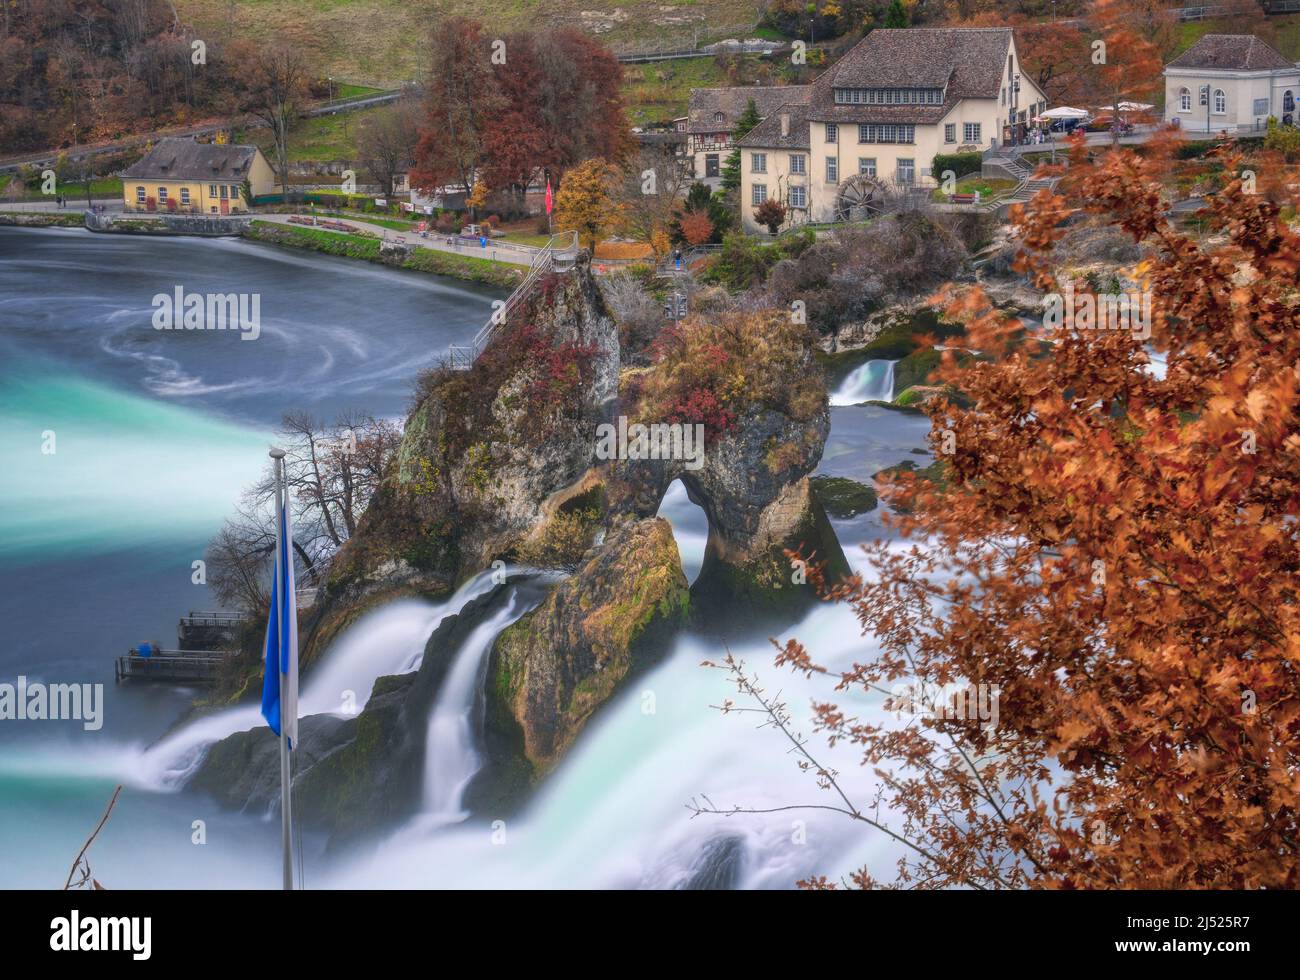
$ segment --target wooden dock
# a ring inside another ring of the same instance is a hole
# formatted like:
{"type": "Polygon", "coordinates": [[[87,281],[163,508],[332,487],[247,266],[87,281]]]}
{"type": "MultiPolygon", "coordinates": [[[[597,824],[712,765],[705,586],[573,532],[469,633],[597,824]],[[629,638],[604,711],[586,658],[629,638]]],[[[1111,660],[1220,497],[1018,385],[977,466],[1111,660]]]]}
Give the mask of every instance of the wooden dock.
{"type": "Polygon", "coordinates": [[[215,682],[222,666],[231,654],[223,651],[156,650],[145,656],[134,650],[127,654],[116,658],[115,667],[115,681],[120,682],[126,680],[144,680],[179,683],[205,684],[215,682]]]}
{"type": "Polygon", "coordinates": [[[243,613],[220,610],[193,610],[179,619],[177,629],[177,647],[184,650],[206,651],[234,647],[239,630],[248,618],[243,613]]]}
{"type": "Polygon", "coordinates": [[[219,610],[191,610],[177,622],[177,649],[162,649],[156,643],[144,644],[115,659],[115,681],[140,680],[188,684],[205,684],[215,682],[223,665],[237,646],[239,630],[248,619],[244,613],[219,610]]]}

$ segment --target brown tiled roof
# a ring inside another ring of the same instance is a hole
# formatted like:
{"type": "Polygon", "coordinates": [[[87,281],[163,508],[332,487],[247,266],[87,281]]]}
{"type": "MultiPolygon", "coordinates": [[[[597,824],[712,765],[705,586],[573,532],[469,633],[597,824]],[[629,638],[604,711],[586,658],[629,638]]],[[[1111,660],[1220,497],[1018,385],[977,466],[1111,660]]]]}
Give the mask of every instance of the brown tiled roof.
{"type": "Polygon", "coordinates": [[[1189,49],[1169,63],[1168,67],[1195,69],[1243,70],[1293,69],[1297,66],[1255,35],[1206,34],[1195,42],[1189,49]]]}
{"type": "Polygon", "coordinates": [[[743,86],[739,87],[692,89],[688,112],[688,133],[708,133],[731,132],[752,97],[760,116],[765,118],[779,106],[791,102],[798,103],[807,101],[810,87],[806,85],[788,86],[743,86]],[[715,115],[720,111],[723,116],[722,121],[715,121],[715,115]]]}
{"type": "Polygon", "coordinates": [[[121,173],[122,178],[137,179],[218,180],[244,180],[258,151],[254,146],[198,143],[190,138],[168,137],[160,139],[149,153],[121,173]]]}
{"type": "Polygon", "coordinates": [[[874,29],[813,84],[811,120],[832,122],[855,123],[871,122],[929,124],[939,122],[961,98],[999,98],[1013,31],[1009,28],[937,28],[929,29],[874,29]],[[947,88],[943,105],[884,105],[838,104],[834,101],[834,88],[947,88]]]}
{"type": "Polygon", "coordinates": [[[788,103],[778,107],[736,145],[746,147],[785,149],[806,149],[810,148],[809,105],[800,103],[788,103]],[[781,136],[781,114],[789,114],[789,130],[787,136],[781,136]]]}

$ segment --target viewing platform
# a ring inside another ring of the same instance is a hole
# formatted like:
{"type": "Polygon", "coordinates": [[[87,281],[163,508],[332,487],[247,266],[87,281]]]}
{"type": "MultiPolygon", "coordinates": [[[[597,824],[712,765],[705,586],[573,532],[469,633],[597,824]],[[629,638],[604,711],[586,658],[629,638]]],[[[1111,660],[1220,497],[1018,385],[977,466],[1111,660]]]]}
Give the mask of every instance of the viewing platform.
{"type": "Polygon", "coordinates": [[[236,648],[239,630],[248,618],[245,613],[223,610],[191,610],[177,621],[177,649],[163,649],[156,643],[143,643],[115,659],[115,680],[119,682],[130,679],[192,684],[211,683],[218,677],[222,666],[236,648]]]}
{"type": "Polygon", "coordinates": [[[187,650],[157,650],[145,645],[115,659],[115,681],[120,682],[127,679],[201,684],[214,682],[219,675],[220,669],[231,654],[225,651],[187,650]]]}

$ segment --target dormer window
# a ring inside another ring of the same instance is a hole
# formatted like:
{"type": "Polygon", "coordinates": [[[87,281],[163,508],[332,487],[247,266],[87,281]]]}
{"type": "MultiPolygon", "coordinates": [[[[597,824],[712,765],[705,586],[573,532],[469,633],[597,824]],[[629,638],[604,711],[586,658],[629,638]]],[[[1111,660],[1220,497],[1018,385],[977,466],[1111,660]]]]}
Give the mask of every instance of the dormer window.
{"type": "Polygon", "coordinates": [[[835,93],[836,104],[895,105],[942,105],[944,90],[940,88],[882,88],[858,89],[836,88],[835,93]]]}
{"type": "Polygon", "coordinates": [[[720,123],[724,122],[725,117],[723,112],[718,111],[714,113],[713,118],[714,123],[720,123]]]}

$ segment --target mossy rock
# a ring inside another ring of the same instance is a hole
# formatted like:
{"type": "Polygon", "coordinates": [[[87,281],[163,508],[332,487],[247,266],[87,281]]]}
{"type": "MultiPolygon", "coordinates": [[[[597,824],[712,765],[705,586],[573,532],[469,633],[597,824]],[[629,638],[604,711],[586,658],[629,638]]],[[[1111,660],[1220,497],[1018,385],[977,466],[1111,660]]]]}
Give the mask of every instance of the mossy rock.
{"type": "MultiPolygon", "coordinates": [[[[960,336],[965,332],[963,326],[944,322],[930,309],[911,314],[899,314],[893,317],[873,340],[861,347],[831,355],[818,351],[817,358],[827,373],[828,385],[835,386],[857,367],[866,361],[879,359],[900,361],[919,349],[929,349],[918,339],[922,336],[945,338],[960,336]]],[[[899,389],[896,367],[895,391],[899,389]]]]}
{"type": "MultiPolygon", "coordinates": [[[[873,479],[883,479],[905,472],[915,473],[921,478],[930,482],[937,492],[943,493],[949,486],[949,470],[947,460],[937,458],[926,467],[918,467],[915,461],[908,459],[890,467],[885,468],[873,474],[873,479]]],[[[913,509],[907,500],[895,500],[890,502],[891,509],[905,513],[913,509]]]]}
{"type": "Polygon", "coordinates": [[[941,352],[932,347],[926,347],[912,352],[898,361],[894,368],[894,392],[904,392],[916,385],[923,385],[927,383],[932,372],[939,366],[941,359],[941,352]]]}
{"type": "Polygon", "coordinates": [[[848,478],[820,475],[811,478],[810,482],[814,491],[828,514],[838,518],[851,518],[875,509],[878,503],[876,491],[871,487],[848,478]]]}
{"type": "Polygon", "coordinates": [[[910,407],[922,404],[925,399],[924,394],[918,391],[915,386],[911,386],[900,393],[895,399],[894,404],[900,407],[910,407]]]}
{"type": "Polygon", "coordinates": [[[896,400],[892,402],[888,402],[877,400],[869,400],[858,404],[856,407],[871,406],[907,414],[923,414],[921,408],[916,404],[901,404],[896,400]]]}
{"type": "Polygon", "coordinates": [[[628,675],[652,660],[687,618],[690,594],[669,523],[656,517],[618,526],[580,569],[552,592],[540,606],[501,633],[492,651],[487,680],[486,739],[491,781],[512,780],[524,772],[534,779],[554,766],[594,712],[613,695],[628,675]]]}

